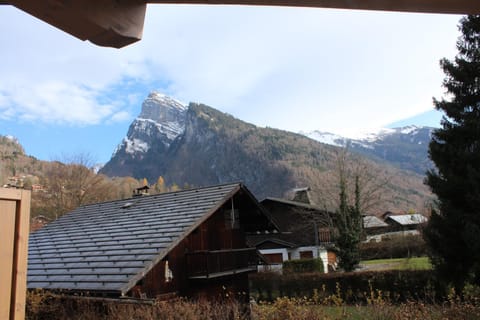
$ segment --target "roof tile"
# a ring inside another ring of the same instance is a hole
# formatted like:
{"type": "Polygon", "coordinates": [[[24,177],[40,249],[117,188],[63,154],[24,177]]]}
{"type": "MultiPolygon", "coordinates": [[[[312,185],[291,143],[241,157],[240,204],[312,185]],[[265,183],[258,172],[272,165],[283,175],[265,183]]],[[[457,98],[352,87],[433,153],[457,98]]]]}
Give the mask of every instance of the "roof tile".
{"type": "Polygon", "coordinates": [[[83,206],[64,216],[30,235],[27,288],[63,289],[74,290],[95,290],[124,293],[132,287],[131,279],[137,275],[148,271],[154,260],[167,254],[173,242],[185,236],[197,222],[229,198],[241,185],[237,183],[224,185],[127,199],[83,206]]]}

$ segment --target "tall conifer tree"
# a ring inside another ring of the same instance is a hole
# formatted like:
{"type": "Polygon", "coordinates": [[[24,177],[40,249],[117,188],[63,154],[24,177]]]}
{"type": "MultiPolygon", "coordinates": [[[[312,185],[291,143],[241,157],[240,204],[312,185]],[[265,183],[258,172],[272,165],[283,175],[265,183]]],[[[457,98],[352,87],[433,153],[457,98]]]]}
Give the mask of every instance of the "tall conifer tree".
{"type": "Polygon", "coordinates": [[[480,286],[480,15],[465,17],[461,19],[459,28],[462,33],[457,42],[458,53],[453,61],[442,59],[440,63],[446,76],[443,85],[447,92],[446,98],[439,100],[434,99],[435,108],[444,112],[442,127],[434,132],[429,148],[430,157],[437,169],[428,171],[426,182],[437,196],[438,202],[424,233],[425,238],[431,249],[431,257],[435,268],[443,280],[460,290],[467,281],[480,286]]]}

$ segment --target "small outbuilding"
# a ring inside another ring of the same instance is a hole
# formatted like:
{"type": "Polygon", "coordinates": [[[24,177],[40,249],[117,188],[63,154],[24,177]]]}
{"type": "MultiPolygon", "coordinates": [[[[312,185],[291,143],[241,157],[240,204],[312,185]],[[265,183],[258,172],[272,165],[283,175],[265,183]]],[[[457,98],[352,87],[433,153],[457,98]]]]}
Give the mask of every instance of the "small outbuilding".
{"type": "Polygon", "coordinates": [[[130,199],[106,202],[80,207],[30,235],[27,288],[33,289],[37,288],[93,296],[155,298],[182,296],[198,298],[217,298],[228,293],[241,293],[241,297],[248,299],[248,273],[257,271],[258,255],[256,248],[247,246],[247,234],[272,232],[276,229],[265,211],[246,187],[239,183],[229,184],[154,195],[136,196],[130,199]]]}

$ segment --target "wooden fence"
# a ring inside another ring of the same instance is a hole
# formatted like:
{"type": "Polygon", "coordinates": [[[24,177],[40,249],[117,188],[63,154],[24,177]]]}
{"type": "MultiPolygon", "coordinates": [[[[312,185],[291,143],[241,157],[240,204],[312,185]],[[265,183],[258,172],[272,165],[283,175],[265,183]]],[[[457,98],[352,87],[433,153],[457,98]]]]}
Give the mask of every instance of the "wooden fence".
{"type": "Polygon", "coordinates": [[[25,314],[26,278],[29,228],[30,210],[30,191],[15,189],[0,188],[0,292],[0,319],[11,320],[17,320],[24,319],[25,314]]]}

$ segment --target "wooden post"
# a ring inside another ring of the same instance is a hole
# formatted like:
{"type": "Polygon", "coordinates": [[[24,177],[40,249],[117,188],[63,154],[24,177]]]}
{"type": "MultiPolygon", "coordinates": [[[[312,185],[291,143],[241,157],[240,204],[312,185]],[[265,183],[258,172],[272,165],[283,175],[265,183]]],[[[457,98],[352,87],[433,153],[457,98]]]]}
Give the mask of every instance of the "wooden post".
{"type": "Polygon", "coordinates": [[[25,319],[26,279],[28,248],[29,225],[30,215],[30,191],[24,190],[0,188],[0,216],[1,220],[0,227],[0,319],[17,320],[25,319]]]}

